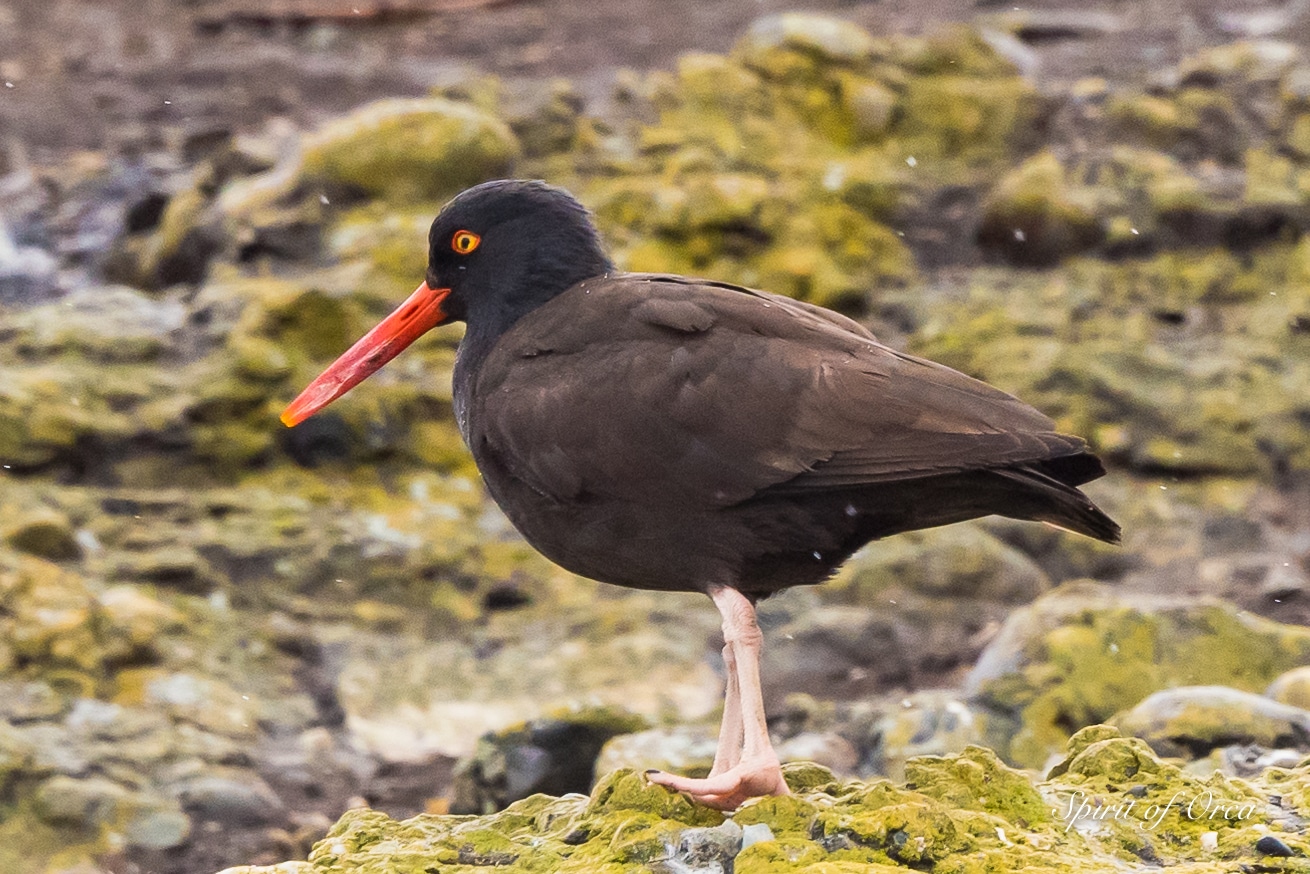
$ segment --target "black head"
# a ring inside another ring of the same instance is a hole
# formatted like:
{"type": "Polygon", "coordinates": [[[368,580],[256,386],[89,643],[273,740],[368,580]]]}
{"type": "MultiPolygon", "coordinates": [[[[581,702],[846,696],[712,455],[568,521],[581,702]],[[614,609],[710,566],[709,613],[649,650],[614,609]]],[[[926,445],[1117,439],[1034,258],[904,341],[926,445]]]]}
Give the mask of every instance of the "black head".
{"type": "Polygon", "coordinates": [[[285,410],[281,419],[289,426],[299,423],[358,384],[430,329],[457,319],[469,323],[456,365],[456,397],[497,338],[523,316],[581,281],[613,270],[586,209],[565,191],[536,181],[504,180],[481,184],[456,196],[434,220],[429,236],[429,260],[425,281],[403,304],[329,366],[285,410]]]}
{"type": "Polygon", "coordinates": [[[498,336],[526,313],[581,281],[613,270],[588,212],[570,193],[539,181],[497,180],[468,189],[449,202],[433,222],[429,234],[429,257],[426,280],[429,287],[451,289],[442,306],[451,319],[468,321],[470,333],[498,336]]]}

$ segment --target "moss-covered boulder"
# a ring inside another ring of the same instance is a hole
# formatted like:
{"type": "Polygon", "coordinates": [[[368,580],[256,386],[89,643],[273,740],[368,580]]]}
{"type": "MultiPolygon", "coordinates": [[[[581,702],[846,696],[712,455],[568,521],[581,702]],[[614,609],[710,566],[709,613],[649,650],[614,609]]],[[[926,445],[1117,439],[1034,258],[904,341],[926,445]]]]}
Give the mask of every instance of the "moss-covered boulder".
{"type": "Polygon", "coordinates": [[[967,691],[978,701],[1016,719],[1020,727],[1009,743],[1009,755],[1013,761],[1037,768],[1066,741],[1072,728],[1106,720],[1159,690],[1178,685],[1219,684],[1250,691],[1261,691],[1274,677],[1295,666],[1310,663],[1310,630],[1263,620],[1219,601],[1117,593],[1092,583],[1067,584],[1029,606],[1015,611],[985,651],[966,682],[967,691]]]}
{"type": "Polygon", "coordinates": [[[1143,471],[1243,476],[1310,461],[1310,433],[1299,424],[1310,409],[1306,394],[1290,388],[1310,381],[1310,334],[1299,326],[1310,313],[1310,244],[1273,246],[1248,258],[1213,249],[1202,253],[1172,252],[1117,264],[1082,259],[1048,275],[1014,276],[975,272],[964,297],[948,309],[908,303],[923,319],[910,345],[915,351],[1007,388],[1053,417],[1064,431],[1088,435],[1098,449],[1143,471]]]}
{"type": "Polygon", "coordinates": [[[1185,686],[1155,692],[1131,709],[1115,717],[1113,721],[1122,733],[1144,739],[1160,755],[1177,758],[1202,759],[1213,749],[1234,744],[1256,745],[1265,749],[1288,748],[1310,753],[1310,712],[1252,693],[1220,686],[1185,686]]]}
{"type": "Polygon", "coordinates": [[[439,98],[382,100],[324,125],[303,141],[302,179],[391,200],[429,200],[450,195],[481,181],[506,176],[518,156],[519,146],[507,124],[468,105],[439,98]]]}
{"type": "Polygon", "coordinates": [[[1080,201],[1079,193],[1066,183],[1064,170],[1057,158],[1049,152],[1033,157],[1003,178],[989,196],[977,234],[978,242],[983,248],[1000,253],[1011,263],[1032,266],[1052,265],[1062,258],[1090,249],[1102,241],[1106,233],[1090,204],[1080,201]]]}
{"type": "Polygon", "coordinates": [[[958,755],[919,758],[908,763],[906,783],[839,781],[815,766],[788,766],[784,771],[794,794],[750,801],[728,820],[623,770],[608,775],[589,796],[534,796],[485,817],[422,816],[399,823],[374,810],[348,812],[305,861],[269,868],[233,868],[224,874],[309,874],[339,870],[382,872],[435,869],[469,873],[492,864],[505,871],[638,871],[732,870],[746,874],[773,872],[991,871],[1100,872],[1136,867],[1149,858],[1153,867],[1208,874],[1259,864],[1275,871],[1298,870],[1308,845],[1297,824],[1304,815],[1310,776],[1304,769],[1272,770],[1251,784],[1217,775],[1201,780],[1156,757],[1143,741],[1121,737],[1112,727],[1098,726],[1075,735],[1060,766],[1044,782],[1010,769],[983,747],[970,747],[958,755]],[[1265,855],[1275,839],[1293,856],[1285,861],[1265,855]]]}

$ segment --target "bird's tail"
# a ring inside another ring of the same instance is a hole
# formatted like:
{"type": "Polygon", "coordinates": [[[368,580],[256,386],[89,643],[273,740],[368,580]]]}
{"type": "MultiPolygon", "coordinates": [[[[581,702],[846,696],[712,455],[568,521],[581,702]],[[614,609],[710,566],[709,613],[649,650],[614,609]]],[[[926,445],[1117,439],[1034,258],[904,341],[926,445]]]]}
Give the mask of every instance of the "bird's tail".
{"type": "Polygon", "coordinates": [[[992,469],[991,473],[1001,478],[1014,492],[1014,497],[1004,514],[1013,518],[1043,522],[1108,543],[1120,543],[1121,527],[1074,486],[1096,478],[1104,472],[1097,458],[1088,454],[1009,468],[992,469]]]}

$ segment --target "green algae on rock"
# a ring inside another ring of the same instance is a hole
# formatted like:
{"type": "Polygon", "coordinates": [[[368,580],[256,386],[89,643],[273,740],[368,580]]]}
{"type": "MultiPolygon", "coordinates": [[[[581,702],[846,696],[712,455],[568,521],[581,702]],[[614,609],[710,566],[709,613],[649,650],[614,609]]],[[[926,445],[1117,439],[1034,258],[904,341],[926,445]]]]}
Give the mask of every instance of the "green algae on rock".
{"type": "Polygon", "coordinates": [[[505,175],[518,157],[519,145],[505,123],[468,105],[439,98],[382,100],[322,126],[303,142],[303,178],[391,199],[432,199],[450,195],[481,181],[505,175]]]}
{"type": "MultiPolygon", "coordinates": [[[[993,871],[1098,872],[1133,869],[1149,858],[1151,866],[1197,874],[1218,874],[1263,860],[1255,845],[1262,836],[1274,833],[1297,853],[1305,853],[1306,842],[1293,830],[1298,817],[1306,817],[1310,772],[1278,769],[1249,783],[1220,776],[1199,779],[1154,756],[1142,741],[1121,736],[1109,726],[1096,726],[1071,738],[1065,762],[1044,782],[1007,767],[989,750],[973,746],[958,755],[912,759],[905,783],[840,781],[815,766],[784,766],[793,795],[749,801],[725,823],[721,815],[645,782],[636,772],[619,770],[602,779],[590,796],[535,796],[483,817],[420,816],[400,823],[368,809],[347,813],[303,863],[229,869],[225,874],[326,874],[333,871],[384,872],[438,870],[469,874],[492,864],[502,871],[672,872],[690,870],[688,850],[706,828],[721,834],[714,870],[731,869],[742,874],[927,871],[943,874],[980,874],[993,871]]],[[[1304,859],[1292,858],[1268,870],[1304,870],[1304,859]]]]}
{"type": "Polygon", "coordinates": [[[1257,692],[1285,670],[1310,662],[1310,629],[1280,624],[1241,612],[1212,598],[1181,601],[1175,597],[1117,593],[1090,582],[1062,586],[1029,606],[1015,610],[970,674],[965,687],[979,703],[1015,717],[1022,726],[1010,742],[1007,757],[1025,766],[1040,767],[1068,738],[1068,726],[1081,726],[1103,721],[1165,687],[1205,682],[1257,692]]]}
{"type": "Polygon", "coordinates": [[[1310,752],[1310,712],[1272,700],[1261,695],[1220,686],[1179,686],[1156,692],[1112,720],[1122,733],[1144,739],[1159,755],[1197,760],[1216,748],[1235,744],[1260,746],[1266,749],[1289,748],[1310,752]]]}

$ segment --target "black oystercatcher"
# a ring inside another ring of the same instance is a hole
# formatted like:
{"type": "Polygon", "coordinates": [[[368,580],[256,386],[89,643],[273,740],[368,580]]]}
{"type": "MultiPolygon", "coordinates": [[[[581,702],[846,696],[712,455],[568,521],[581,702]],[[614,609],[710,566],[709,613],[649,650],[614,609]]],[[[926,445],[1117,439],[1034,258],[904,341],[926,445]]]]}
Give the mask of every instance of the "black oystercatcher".
{"type": "Polygon", "coordinates": [[[759,676],[761,637],[755,618],[755,602],[785,587],[821,583],[860,546],[880,537],[994,514],[1045,523],[1114,543],[1120,528],[1075,487],[1105,473],[1081,439],[1057,433],[1051,420],[1012,396],[943,366],[889,349],[857,323],[823,308],[731,284],[660,274],[626,274],[613,269],[586,210],[567,192],[536,181],[495,181],[469,189],[452,200],[431,225],[426,279],[411,297],[318,377],[286,410],[282,421],[294,426],[353,387],[430,329],[459,319],[468,323],[454,369],[454,404],[458,424],[492,496],[529,542],[560,566],[593,579],[634,588],[707,592],[722,614],[727,687],[718,751],[708,779],[650,771],[649,779],[726,810],[750,797],[788,792],[767,733],[759,676]]]}

